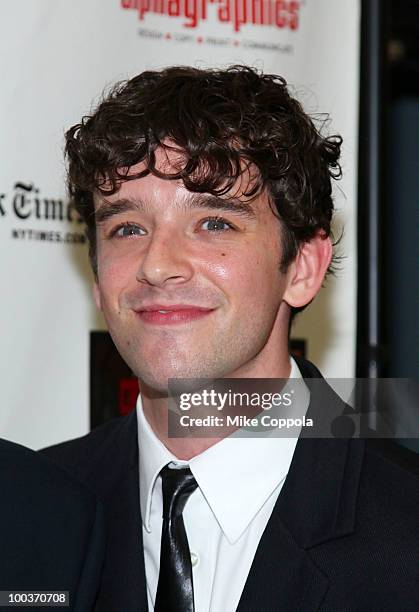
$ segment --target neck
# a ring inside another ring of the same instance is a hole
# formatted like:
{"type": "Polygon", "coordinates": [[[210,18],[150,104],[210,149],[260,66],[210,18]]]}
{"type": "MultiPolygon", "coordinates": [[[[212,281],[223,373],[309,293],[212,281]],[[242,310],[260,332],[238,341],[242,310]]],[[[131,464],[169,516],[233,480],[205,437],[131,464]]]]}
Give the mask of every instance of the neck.
{"type": "MultiPolygon", "coordinates": [[[[168,401],[167,397],[156,393],[141,382],[141,392],[144,415],[155,434],[171,453],[179,459],[185,460],[189,460],[203,452],[223,439],[228,433],[221,437],[199,438],[188,437],[182,438],[172,438],[168,436],[168,401]]],[[[257,367],[252,367],[248,363],[233,374],[226,375],[225,378],[280,378],[284,379],[289,378],[291,367],[289,356],[286,350],[281,360],[276,357],[276,363],[270,361],[270,367],[262,367],[261,364],[253,364],[257,367]]]]}

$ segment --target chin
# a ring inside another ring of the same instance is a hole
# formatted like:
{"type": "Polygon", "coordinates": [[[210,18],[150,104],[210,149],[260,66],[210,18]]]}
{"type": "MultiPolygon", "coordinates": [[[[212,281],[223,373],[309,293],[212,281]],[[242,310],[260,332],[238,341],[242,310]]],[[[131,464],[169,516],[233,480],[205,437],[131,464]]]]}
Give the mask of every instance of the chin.
{"type": "Polygon", "coordinates": [[[169,379],[188,378],[195,376],[189,370],[178,366],[170,368],[167,363],[159,367],[159,365],[154,363],[152,369],[144,367],[144,362],[140,365],[136,365],[133,370],[140,382],[140,387],[145,386],[158,394],[168,395],[169,379]]]}
{"type": "Polygon", "coordinates": [[[171,367],[169,363],[159,365],[154,363],[154,369],[144,368],[144,363],[139,367],[134,370],[140,381],[140,386],[144,385],[157,394],[168,395],[169,387],[169,380],[172,380],[171,390],[173,394],[173,379],[182,380],[182,385],[176,382],[175,387],[178,392],[189,392],[196,387],[195,379],[204,379],[218,377],[222,377],[222,373],[214,373],[214,368],[202,367],[202,361],[197,367],[197,364],[183,364],[178,361],[171,367]]]}

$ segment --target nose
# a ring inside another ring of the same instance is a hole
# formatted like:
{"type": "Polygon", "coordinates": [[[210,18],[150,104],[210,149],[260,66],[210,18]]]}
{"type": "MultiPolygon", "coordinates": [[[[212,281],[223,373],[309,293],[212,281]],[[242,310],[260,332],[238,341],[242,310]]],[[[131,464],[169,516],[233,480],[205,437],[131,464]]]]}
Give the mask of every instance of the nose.
{"type": "Polygon", "coordinates": [[[168,283],[179,284],[186,282],[193,276],[193,264],[191,259],[187,254],[184,243],[179,236],[176,236],[174,232],[156,231],[151,237],[146,251],[143,255],[137,271],[137,281],[156,286],[162,286],[168,283]]]}

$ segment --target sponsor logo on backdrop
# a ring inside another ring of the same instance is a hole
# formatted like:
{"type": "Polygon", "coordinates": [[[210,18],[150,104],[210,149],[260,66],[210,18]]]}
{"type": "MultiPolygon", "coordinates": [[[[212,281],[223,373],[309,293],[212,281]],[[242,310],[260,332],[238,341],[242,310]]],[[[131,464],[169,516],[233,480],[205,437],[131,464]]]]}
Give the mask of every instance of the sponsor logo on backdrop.
{"type": "Polygon", "coordinates": [[[12,217],[14,223],[11,229],[11,238],[18,240],[34,240],[47,242],[81,244],[85,244],[85,236],[80,226],[82,222],[77,213],[71,206],[69,202],[63,199],[46,196],[42,193],[41,189],[33,183],[24,181],[16,181],[10,193],[0,193],[0,218],[12,217]],[[36,228],[30,225],[36,223],[36,228]]]}
{"type": "Polygon", "coordinates": [[[294,33],[300,29],[301,13],[306,1],[262,0],[119,0],[122,9],[135,11],[139,21],[145,23],[153,15],[163,16],[170,19],[172,23],[177,22],[182,28],[181,32],[165,31],[143,27],[138,28],[138,36],[148,39],[158,39],[180,43],[194,43],[220,47],[230,46],[271,51],[287,54],[293,53],[293,46],[289,40],[278,41],[277,33],[273,40],[251,40],[241,37],[243,26],[247,26],[246,32],[255,32],[265,25],[273,35],[279,31],[294,33]],[[217,24],[217,32],[223,32],[225,36],[199,35],[199,28],[204,22],[217,24]]]}
{"type": "Polygon", "coordinates": [[[187,28],[195,28],[210,15],[210,6],[215,6],[215,11],[211,11],[211,15],[215,15],[215,19],[221,23],[231,23],[235,32],[239,32],[243,25],[251,24],[255,26],[273,26],[280,29],[298,30],[299,24],[300,2],[296,1],[272,0],[121,0],[122,9],[134,9],[137,13],[139,19],[144,20],[148,14],[159,14],[174,18],[181,18],[183,26],[187,28]]]}

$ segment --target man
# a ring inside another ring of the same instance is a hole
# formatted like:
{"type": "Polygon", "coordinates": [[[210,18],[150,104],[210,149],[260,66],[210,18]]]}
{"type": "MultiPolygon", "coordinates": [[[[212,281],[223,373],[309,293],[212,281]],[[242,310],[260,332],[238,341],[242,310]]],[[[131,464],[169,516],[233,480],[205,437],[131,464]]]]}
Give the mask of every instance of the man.
{"type": "MultiPolygon", "coordinates": [[[[0,605],[3,610],[15,592],[25,591],[32,593],[35,598],[38,592],[56,592],[50,605],[59,603],[61,594],[68,592],[67,609],[80,612],[93,611],[104,554],[104,534],[103,511],[93,494],[44,457],[19,445],[0,439],[0,591],[8,591],[0,605]]],[[[44,610],[40,599],[32,599],[32,606],[44,610]]],[[[15,604],[10,609],[23,605],[17,598],[15,604]]]]}
{"type": "MultiPolygon", "coordinates": [[[[215,612],[309,611],[418,609],[418,522],[415,506],[419,499],[417,478],[359,440],[271,438],[203,437],[170,437],[168,430],[168,380],[173,378],[250,379],[306,379],[299,405],[304,414],[320,402],[314,391],[309,398],[310,378],[321,376],[311,363],[289,359],[288,338],[291,317],[316,297],[333,257],[330,226],[333,209],[330,180],[339,176],[340,137],[322,137],[280,78],[238,66],[223,71],[176,68],[144,73],[116,87],[93,114],[67,132],[70,192],[87,225],[94,276],[94,296],[120,353],[138,377],[141,391],[136,413],[100,427],[86,437],[49,449],[49,454],[96,490],[104,502],[108,531],[107,553],[98,603],[98,610],[133,612],[138,610],[215,612]]],[[[319,400],[341,405],[329,390],[319,400]]]]}

